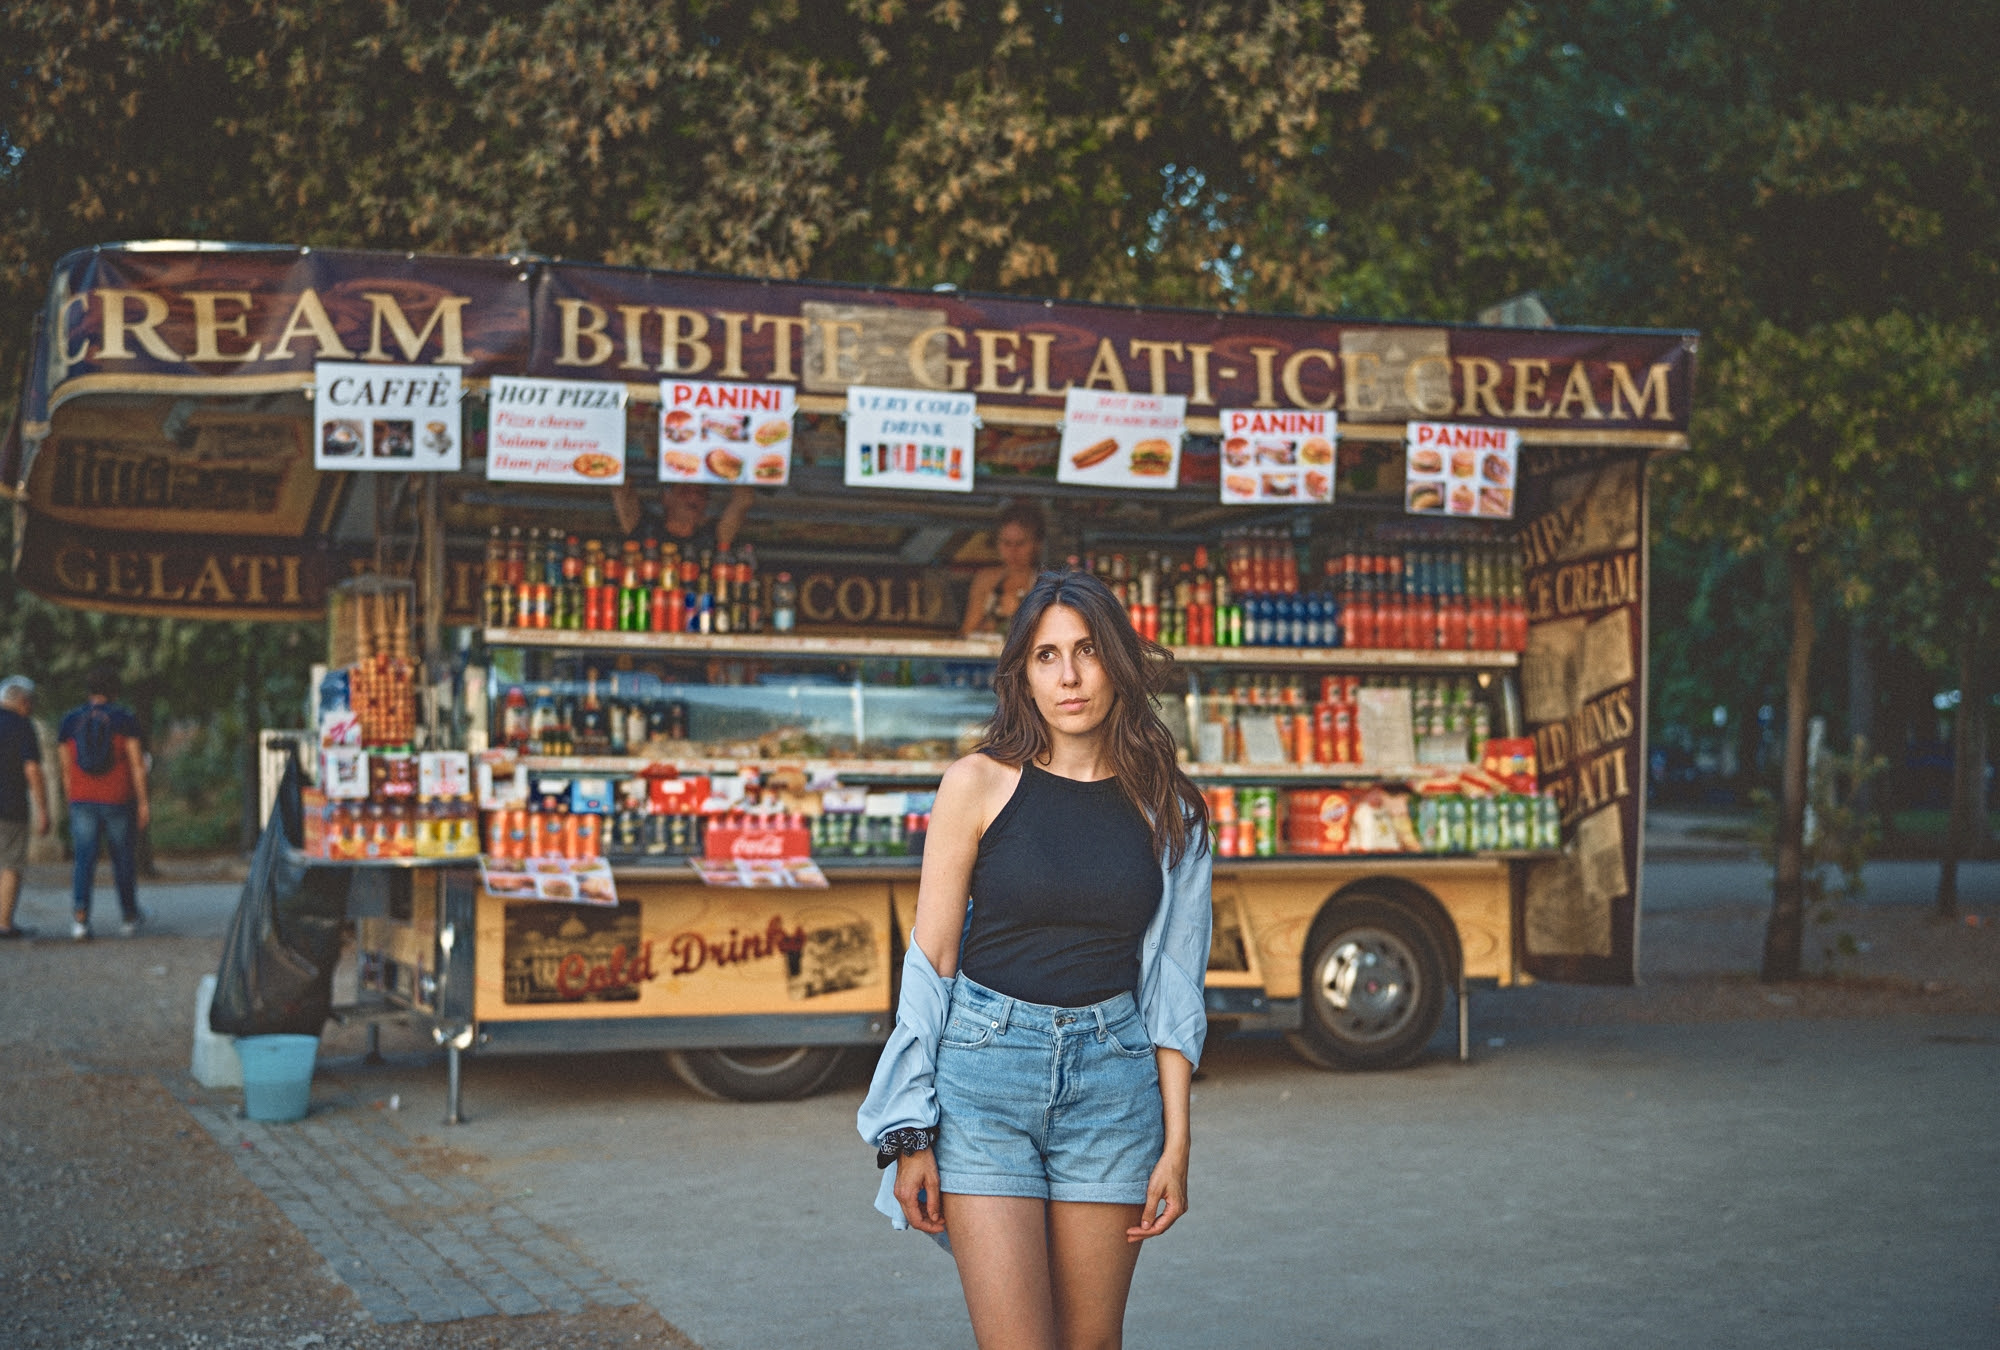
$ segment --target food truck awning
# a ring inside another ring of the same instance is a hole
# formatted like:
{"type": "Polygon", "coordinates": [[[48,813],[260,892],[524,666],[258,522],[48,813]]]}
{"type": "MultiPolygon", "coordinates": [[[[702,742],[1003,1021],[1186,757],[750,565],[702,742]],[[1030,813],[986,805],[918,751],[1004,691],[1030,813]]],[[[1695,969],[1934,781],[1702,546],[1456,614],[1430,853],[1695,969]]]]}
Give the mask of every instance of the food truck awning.
{"type": "MultiPolygon", "coordinates": [[[[803,414],[840,414],[849,385],[962,390],[978,398],[983,478],[990,437],[1014,473],[1034,473],[1071,387],[1185,395],[1190,434],[1214,436],[1221,408],[1338,409],[1343,440],[1399,442],[1410,419],[1458,420],[1518,428],[1529,452],[1581,445],[1661,452],[1686,446],[1696,338],[1691,332],[1396,324],[694,275],[523,258],[480,259],[163,240],[80,249],[59,262],[40,318],[19,414],[0,454],[0,481],[17,500],[17,575],[35,592],[74,606],[225,618],[302,618],[321,612],[327,585],[374,557],[389,484],[374,484],[376,514],[352,509],[354,475],[315,472],[309,428],[316,361],[455,366],[475,397],[495,374],[623,383],[635,405],[656,404],[661,379],[749,380],[794,385],[803,414]]],[[[476,439],[461,477],[483,478],[476,439]]],[[[461,538],[477,521],[445,517],[461,538]]],[[[634,458],[634,481],[652,477],[634,458]]]]}

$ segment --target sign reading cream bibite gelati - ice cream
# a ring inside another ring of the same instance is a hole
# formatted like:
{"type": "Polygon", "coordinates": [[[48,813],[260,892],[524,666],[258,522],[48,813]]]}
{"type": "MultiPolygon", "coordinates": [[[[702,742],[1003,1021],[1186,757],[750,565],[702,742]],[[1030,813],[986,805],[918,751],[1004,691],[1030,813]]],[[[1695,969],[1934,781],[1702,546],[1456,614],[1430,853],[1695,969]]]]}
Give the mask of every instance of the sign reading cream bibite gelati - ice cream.
{"type": "Polygon", "coordinates": [[[667,380],[661,382],[660,478],[663,483],[753,483],[760,486],[779,486],[788,483],[797,392],[789,385],[667,380]]]}
{"type": "Polygon", "coordinates": [[[486,464],[488,480],[503,481],[617,485],[625,481],[625,413],[627,390],[622,384],[495,376],[491,381],[486,464]]]}
{"type": "Polygon", "coordinates": [[[458,367],[321,362],[314,368],[314,468],[356,471],[457,471],[461,465],[461,372],[458,367]]]}

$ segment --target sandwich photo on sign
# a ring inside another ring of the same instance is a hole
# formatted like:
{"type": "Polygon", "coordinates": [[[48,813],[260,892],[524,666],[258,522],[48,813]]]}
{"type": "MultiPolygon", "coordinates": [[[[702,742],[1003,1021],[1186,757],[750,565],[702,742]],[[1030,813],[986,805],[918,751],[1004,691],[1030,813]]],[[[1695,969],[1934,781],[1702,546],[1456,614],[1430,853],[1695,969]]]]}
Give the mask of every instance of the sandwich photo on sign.
{"type": "Polygon", "coordinates": [[[1336,415],[1330,411],[1304,412],[1250,409],[1224,409],[1220,416],[1221,442],[1220,500],[1226,504],[1256,505],[1293,502],[1332,503],[1334,490],[1336,415]]]}
{"type": "Polygon", "coordinates": [[[1513,518],[1520,433],[1516,429],[1445,423],[1411,422],[1406,426],[1405,508],[1407,513],[1502,519],[1513,518]]]}
{"type": "Polygon", "coordinates": [[[490,388],[486,468],[488,481],[537,482],[618,485],[625,481],[626,388],[622,383],[494,376],[490,388]]]}
{"type": "Polygon", "coordinates": [[[690,482],[780,486],[789,481],[797,391],[786,385],[667,380],[660,383],[661,404],[659,477],[663,483],[690,482]]]}
{"type": "Polygon", "coordinates": [[[1185,427],[1185,396],[1137,395],[1104,390],[1071,388],[1066,394],[1063,430],[1058,460],[1058,482],[1171,490],[1177,486],[1180,451],[1185,427]]]}

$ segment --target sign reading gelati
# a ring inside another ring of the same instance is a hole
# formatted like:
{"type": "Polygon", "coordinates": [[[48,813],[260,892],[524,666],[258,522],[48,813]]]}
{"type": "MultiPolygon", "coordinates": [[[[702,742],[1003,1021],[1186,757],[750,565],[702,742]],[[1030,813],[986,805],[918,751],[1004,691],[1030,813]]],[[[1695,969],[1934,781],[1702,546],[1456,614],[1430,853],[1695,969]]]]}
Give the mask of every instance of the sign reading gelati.
{"type": "Polygon", "coordinates": [[[628,394],[623,386],[595,382],[547,380],[529,377],[494,376],[491,386],[487,437],[486,472],[488,480],[613,485],[625,482],[625,411],[628,394]]]}
{"type": "Polygon", "coordinates": [[[1486,421],[1566,434],[1592,433],[1658,448],[1685,443],[1696,338],[1685,332],[1420,327],[1296,316],[1193,312],[668,273],[585,265],[280,248],[238,251],[111,247],[76,251],[57,264],[24,403],[24,438],[32,445],[61,401],[91,391],[259,393],[303,388],[316,361],[451,365],[475,380],[503,373],[628,384],[635,397],[657,398],[660,380],[779,383],[824,401],[807,411],[834,412],[848,387],[900,387],[975,396],[988,424],[1051,426],[1071,389],[1185,398],[1192,430],[1211,433],[1220,408],[1338,410],[1344,423],[1396,426],[1413,419],[1486,421]]]}
{"type": "Polygon", "coordinates": [[[1177,486],[1181,442],[1185,426],[1186,397],[1175,395],[1156,396],[1073,388],[1067,392],[1057,477],[1059,482],[1123,488],[1171,489],[1177,486]]]}
{"type": "Polygon", "coordinates": [[[1334,442],[1337,414],[1330,412],[1301,412],[1227,408],[1221,415],[1221,450],[1220,501],[1229,504],[1259,504],[1297,502],[1331,503],[1334,490],[1334,442]]]}
{"type": "Polygon", "coordinates": [[[455,472],[461,464],[460,371],[454,367],[380,366],[356,363],[321,363],[315,367],[314,463],[318,469],[455,472]]]}
{"type": "Polygon", "coordinates": [[[975,399],[966,395],[854,385],[847,389],[845,482],[848,486],[970,492],[973,486],[973,455],[977,427],[975,399]]]}
{"type": "Polygon", "coordinates": [[[751,483],[766,487],[788,483],[796,396],[791,386],[671,380],[660,382],[661,411],[659,476],[662,482],[751,483]]]}

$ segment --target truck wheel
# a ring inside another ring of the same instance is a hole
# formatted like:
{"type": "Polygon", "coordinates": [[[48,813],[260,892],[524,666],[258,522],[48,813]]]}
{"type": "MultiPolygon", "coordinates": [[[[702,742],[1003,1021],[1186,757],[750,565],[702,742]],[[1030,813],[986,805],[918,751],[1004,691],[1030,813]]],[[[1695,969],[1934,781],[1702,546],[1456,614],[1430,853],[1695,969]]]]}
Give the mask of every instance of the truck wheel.
{"type": "Polygon", "coordinates": [[[1322,1066],[1356,1069],[1400,1068],[1414,1061],[1437,1030],[1444,1006],[1445,963],[1437,943],[1422,921],[1402,907],[1373,897],[1344,902],[1324,914],[1315,925],[1304,956],[1301,1032],[1303,1057],[1322,1066]]]}
{"type": "Polygon", "coordinates": [[[819,1088],[841,1062],[843,1046],[798,1046],[794,1047],[713,1049],[668,1052],[668,1063],[678,1077],[689,1086],[711,1097],[742,1102],[803,1099],[819,1088]]]}

